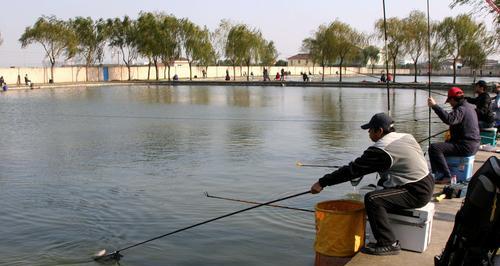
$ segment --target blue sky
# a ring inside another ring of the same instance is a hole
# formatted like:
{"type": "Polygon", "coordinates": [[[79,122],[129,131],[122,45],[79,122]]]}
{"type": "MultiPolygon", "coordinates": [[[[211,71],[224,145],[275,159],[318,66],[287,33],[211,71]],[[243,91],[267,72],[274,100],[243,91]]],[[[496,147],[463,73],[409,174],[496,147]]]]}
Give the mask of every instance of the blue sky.
{"type": "MultiPolygon", "coordinates": [[[[18,40],[26,27],[33,25],[37,18],[43,15],[54,15],[64,20],[78,16],[91,17],[95,19],[121,17],[125,15],[135,18],[140,11],[160,11],[172,14],[179,18],[186,17],[198,25],[205,25],[212,30],[216,28],[221,19],[229,19],[234,22],[244,23],[261,30],[265,38],[274,41],[279,53],[279,58],[286,58],[299,52],[302,40],[310,35],[319,25],[328,23],[336,19],[348,23],[357,29],[366,33],[372,33],[375,20],[383,17],[382,0],[361,0],[357,1],[333,0],[316,0],[312,1],[286,0],[277,1],[273,0],[249,0],[245,1],[237,0],[170,0],[166,1],[142,0],[69,0],[65,1],[53,0],[25,0],[21,1],[9,1],[8,5],[4,3],[0,17],[0,31],[4,41],[0,48],[0,67],[9,66],[41,66],[44,56],[40,46],[31,46],[26,49],[21,49],[18,40]]],[[[388,17],[405,17],[413,10],[426,11],[426,0],[386,0],[386,11],[388,17]]],[[[430,0],[430,14],[432,20],[440,20],[445,17],[469,12],[471,7],[458,7],[451,10],[448,6],[451,0],[430,0]]],[[[474,19],[491,24],[493,18],[480,16],[476,14],[474,19]]],[[[106,61],[112,60],[108,53],[106,61]]]]}

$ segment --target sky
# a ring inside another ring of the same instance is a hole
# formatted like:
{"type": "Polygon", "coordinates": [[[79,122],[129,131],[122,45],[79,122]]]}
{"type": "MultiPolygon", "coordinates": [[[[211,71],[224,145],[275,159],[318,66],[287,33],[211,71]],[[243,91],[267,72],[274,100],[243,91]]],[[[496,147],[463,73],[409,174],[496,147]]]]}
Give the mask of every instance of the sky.
{"type": "MultiPolygon", "coordinates": [[[[377,19],[383,18],[383,9],[382,0],[316,0],[312,1],[286,0],[277,1],[273,0],[165,0],[84,0],[24,0],[20,1],[11,1],[3,5],[0,21],[0,32],[4,42],[0,47],[0,67],[17,66],[33,66],[48,65],[40,45],[32,45],[22,50],[18,40],[26,28],[33,25],[37,19],[43,15],[54,15],[60,19],[66,20],[79,16],[86,17],[90,16],[94,19],[122,17],[126,15],[136,19],[140,11],[158,11],[172,14],[178,18],[187,18],[201,26],[205,25],[212,31],[216,29],[221,19],[227,19],[236,23],[244,23],[261,31],[265,39],[274,41],[279,54],[279,59],[285,59],[300,52],[302,40],[312,35],[319,25],[327,24],[337,19],[350,25],[360,31],[369,34],[373,33],[374,24],[377,19]]],[[[413,10],[420,10],[426,13],[426,0],[386,0],[386,17],[406,17],[413,10]]],[[[430,0],[430,14],[431,20],[441,20],[445,17],[471,12],[472,7],[466,6],[449,8],[450,0],[430,0]]],[[[491,28],[493,17],[482,14],[472,14],[473,18],[477,21],[484,22],[491,28]]],[[[116,62],[118,58],[113,58],[108,51],[105,63],[116,62]]],[[[499,59],[497,54],[494,58],[499,59]]]]}

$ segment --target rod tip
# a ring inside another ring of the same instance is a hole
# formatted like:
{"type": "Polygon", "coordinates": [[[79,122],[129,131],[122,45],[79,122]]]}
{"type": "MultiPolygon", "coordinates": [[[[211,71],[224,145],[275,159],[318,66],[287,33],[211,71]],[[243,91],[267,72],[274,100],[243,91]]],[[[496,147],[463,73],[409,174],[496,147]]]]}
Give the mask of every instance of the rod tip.
{"type": "Polygon", "coordinates": [[[297,161],[296,164],[296,166],[300,167],[301,165],[302,167],[302,163],[299,161],[297,161]]]}

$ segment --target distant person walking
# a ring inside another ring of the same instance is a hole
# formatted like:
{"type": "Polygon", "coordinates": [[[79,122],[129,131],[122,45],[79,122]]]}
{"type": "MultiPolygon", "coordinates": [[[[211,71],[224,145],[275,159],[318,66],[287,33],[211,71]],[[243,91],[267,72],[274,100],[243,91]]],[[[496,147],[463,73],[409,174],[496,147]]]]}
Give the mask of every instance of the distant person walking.
{"type": "Polygon", "coordinates": [[[231,79],[229,74],[229,70],[226,70],[226,74],[225,79],[226,81],[230,81],[230,79],[231,79]]]}
{"type": "Polygon", "coordinates": [[[284,81],[285,79],[285,71],[282,67],[281,72],[281,79],[279,80],[284,81]]]}

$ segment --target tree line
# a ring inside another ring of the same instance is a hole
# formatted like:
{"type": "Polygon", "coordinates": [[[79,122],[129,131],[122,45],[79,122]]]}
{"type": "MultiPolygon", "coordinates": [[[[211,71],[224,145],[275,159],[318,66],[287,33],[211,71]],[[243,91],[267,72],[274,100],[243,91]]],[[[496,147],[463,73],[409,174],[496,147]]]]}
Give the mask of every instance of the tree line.
{"type": "MultiPolygon", "coordinates": [[[[78,17],[65,21],[53,16],[42,16],[31,26],[26,28],[19,40],[23,49],[34,43],[41,44],[51,65],[51,78],[54,82],[54,67],[57,61],[75,58],[84,63],[86,67],[102,62],[106,46],[118,52],[124,65],[128,68],[128,79],[131,79],[131,67],[140,57],[148,60],[148,80],[153,65],[156,73],[156,80],[160,77],[159,64],[165,65],[163,78],[170,80],[170,69],[174,61],[182,57],[188,61],[190,72],[190,79],[192,79],[192,66],[205,66],[224,63],[233,66],[233,78],[235,78],[235,67],[249,67],[253,65],[270,66],[277,62],[278,53],[272,41],[266,40],[260,31],[247,25],[233,23],[224,19],[212,33],[206,26],[202,27],[185,18],[177,18],[173,15],[159,12],[141,12],[136,20],[129,17],[92,20],[90,17],[78,17]]],[[[446,59],[453,62],[453,83],[456,78],[456,67],[458,60],[476,70],[483,66],[487,56],[495,52],[498,46],[498,36],[487,31],[484,24],[476,22],[467,15],[446,18],[439,22],[433,21],[428,27],[426,15],[420,11],[412,11],[407,18],[392,17],[386,20],[380,19],[374,23],[375,34],[368,35],[359,31],[347,24],[337,20],[325,25],[320,25],[312,35],[302,41],[302,50],[310,54],[314,64],[322,66],[340,66],[340,81],[342,81],[342,67],[355,64],[367,65],[370,60],[372,69],[382,54],[389,62],[395,75],[398,60],[406,57],[412,59],[415,70],[415,83],[417,79],[417,65],[426,51],[428,37],[431,43],[431,62],[433,67],[439,67],[446,59]],[[382,49],[372,44],[375,40],[384,43],[382,49]]]]}
{"type": "Polygon", "coordinates": [[[312,55],[313,61],[323,67],[335,65],[340,67],[340,81],[342,81],[342,67],[347,62],[359,59],[366,65],[369,60],[373,63],[379,60],[379,52],[381,51],[392,68],[392,72],[395,80],[396,69],[399,59],[411,58],[415,72],[414,81],[417,82],[417,67],[427,49],[429,38],[431,45],[431,66],[438,69],[444,61],[451,60],[453,68],[453,84],[456,80],[456,68],[458,60],[474,69],[480,69],[485,63],[488,56],[498,51],[498,37],[493,33],[489,33],[483,23],[477,23],[467,15],[459,15],[455,17],[447,17],[441,21],[428,24],[426,15],[420,11],[413,11],[405,18],[392,17],[385,20],[380,19],[375,22],[375,33],[371,36],[361,33],[347,24],[337,20],[327,25],[322,25],[315,31],[311,37],[303,40],[302,49],[312,55]],[[379,40],[384,44],[382,50],[368,43],[374,40],[379,40]]]}
{"type": "Polygon", "coordinates": [[[122,61],[128,69],[128,79],[131,79],[131,66],[140,57],[146,58],[148,62],[148,80],[150,76],[151,66],[155,67],[157,81],[160,77],[159,65],[163,63],[166,67],[163,76],[170,80],[170,68],[175,60],[183,57],[188,61],[190,72],[190,79],[192,79],[192,65],[207,67],[217,63],[224,58],[230,61],[233,67],[240,66],[245,66],[249,68],[251,64],[271,65],[275,62],[278,54],[273,42],[265,40],[260,31],[243,24],[234,24],[226,20],[222,20],[219,26],[214,32],[210,32],[206,27],[200,27],[186,18],[178,19],[174,15],[162,13],[141,12],[135,21],[127,16],[120,18],[94,20],[89,17],[78,17],[65,21],[53,16],[43,16],[38,19],[33,26],[27,27],[19,40],[22,48],[35,43],[40,44],[43,48],[51,66],[51,78],[54,82],[54,67],[61,58],[65,61],[74,57],[84,63],[86,68],[103,60],[106,45],[120,53],[122,61]]]}

